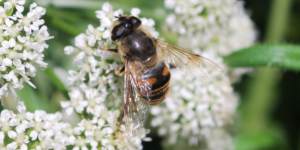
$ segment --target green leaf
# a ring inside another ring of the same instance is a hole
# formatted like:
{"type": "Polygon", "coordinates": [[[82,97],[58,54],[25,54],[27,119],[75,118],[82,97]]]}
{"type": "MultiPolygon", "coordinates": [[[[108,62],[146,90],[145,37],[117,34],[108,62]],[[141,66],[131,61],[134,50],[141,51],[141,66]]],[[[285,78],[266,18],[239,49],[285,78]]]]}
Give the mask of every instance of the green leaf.
{"type": "Polygon", "coordinates": [[[277,150],[286,149],[287,144],[286,141],[283,130],[280,126],[273,122],[270,122],[266,128],[260,131],[247,130],[239,131],[238,135],[236,137],[234,142],[235,144],[235,150],[264,150],[268,149],[273,150],[277,150]]]}
{"type": "Polygon", "coordinates": [[[59,28],[65,32],[73,36],[76,36],[80,34],[81,33],[83,32],[79,29],[75,27],[67,22],[65,22],[65,21],[58,18],[53,18],[52,21],[52,25],[58,28],[59,28]]]}
{"type": "Polygon", "coordinates": [[[59,91],[62,92],[63,95],[68,99],[70,99],[68,93],[68,91],[64,85],[61,81],[55,74],[53,70],[49,65],[45,70],[45,72],[49,78],[59,91]]]}
{"type": "Polygon", "coordinates": [[[3,98],[0,98],[0,113],[3,109],[4,111],[4,107],[3,100],[4,102],[3,98]]]}
{"type": "Polygon", "coordinates": [[[27,84],[24,84],[24,87],[20,90],[15,90],[18,96],[17,98],[22,101],[24,101],[24,105],[25,104],[28,111],[33,112],[36,110],[41,109],[48,111],[48,108],[49,104],[46,100],[39,98],[39,97],[32,87],[27,84]]]}
{"type": "Polygon", "coordinates": [[[258,134],[240,135],[240,136],[237,141],[235,147],[236,145],[236,150],[245,150],[262,149],[270,149],[276,145],[276,140],[272,135],[265,133],[256,133],[258,134]]]}
{"type": "Polygon", "coordinates": [[[14,6],[12,6],[12,8],[7,11],[6,10],[6,14],[7,16],[11,16],[14,10],[14,6]]]}
{"type": "Polygon", "coordinates": [[[259,67],[263,66],[268,67],[278,67],[293,70],[300,70],[300,47],[299,45],[287,44],[264,44],[262,45],[258,45],[242,49],[231,54],[225,57],[224,60],[225,63],[232,67],[259,67]]]}

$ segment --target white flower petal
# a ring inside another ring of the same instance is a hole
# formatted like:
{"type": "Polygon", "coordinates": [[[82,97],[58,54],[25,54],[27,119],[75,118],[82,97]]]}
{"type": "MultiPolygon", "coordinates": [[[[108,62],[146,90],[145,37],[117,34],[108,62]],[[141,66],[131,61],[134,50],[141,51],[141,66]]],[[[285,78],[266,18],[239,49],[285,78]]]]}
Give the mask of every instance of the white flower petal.
{"type": "Polygon", "coordinates": [[[108,145],[107,148],[109,150],[115,150],[114,146],[112,145],[108,145]]]}
{"type": "Polygon", "coordinates": [[[9,124],[11,125],[9,126],[15,126],[19,125],[19,119],[15,118],[13,118],[11,119],[9,124]]]}
{"type": "Polygon", "coordinates": [[[73,112],[73,108],[72,107],[68,107],[66,110],[66,114],[69,115],[71,115],[73,112]]]}
{"type": "Polygon", "coordinates": [[[89,149],[85,146],[81,147],[82,150],[87,150],[89,149]]]}
{"type": "Polygon", "coordinates": [[[10,130],[7,132],[8,136],[12,139],[15,139],[17,135],[18,134],[14,131],[10,130]]]}
{"type": "Polygon", "coordinates": [[[23,143],[23,145],[22,143],[20,147],[22,148],[19,150],[27,150],[28,149],[27,145],[23,143]]]}
{"type": "Polygon", "coordinates": [[[32,140],[36,140],[38,135],[38,133],[34,130],[30,133],[30,138],[31,136],[32,140]]]}
{"type": "Polygon", "coordinates": [[[4,58],[2,61],[2,64],[6,66],[11,66],[12,64],[12,60],[8,58],[4,58]]]}
{"type": "Polygon", "coordinates": [[[9,42],[7,41],[2,41],[1,44],[4,48],[9,48],[9,42]]]}
{"type": "Polygon", "coordinates": [[[9,144],[8,144],[6,148],[9,150],[13,150],[17,149],[18,145],[17,146],[17,142],[13,142],[9,144]]]}
{"type": "MultiPolygon", "coordinates": [[[[20,5],[24,5],[26,0],[17,0],[17,3],[20,5]]],[[[35,3],[34,2],[34,4],[35,4],[35,3]]]]}
{"type": "Polygon", "coordinates": [[[26,112],[26,119],[31,120],[35,119],[34,118],[34,114],[29,112],[26,112]]]}
{"type": "Polygon", "coordinates": [[[79,146],[75,146],[72,150],[80,150],[79,146]]]}
{"type": "Polygon", "coordinates": [[[131,11],[131,15],[133,16],[137,16],[137,18],[140,13],[141,12],[139,8],[132,8],[131,11]]]}
{"type": "Polygon", "coordinates": [[[0,132],[0,145],[3,145],[4,143],[4,139],[5,137],[3,132],[1,130],[0,132]]]}
{"type": "Polygon", "coordinates": [[[17,5],[16,8],[18,12],[23,12],[24,11],[24,7],[22,6],[17,5]]]}
{"type": "Polygon", "coordinates": [[[26,42],[26,37],[22,37],[19,35],[18,34],[17,38],[19,42],[24,43],[26,42]]]}
{"type": "Polygon", "coordinates": [[[69,55],[73,53],[75,50],[75,48],[71,46],[66,46],[64,49],[65,54],[69,55]]]}
{"type": "Polygon", "coordinates": [[[62,108],[66,108],[70,106],[71,105],[70,101],[60,101],[60,103],[62,108]]]}

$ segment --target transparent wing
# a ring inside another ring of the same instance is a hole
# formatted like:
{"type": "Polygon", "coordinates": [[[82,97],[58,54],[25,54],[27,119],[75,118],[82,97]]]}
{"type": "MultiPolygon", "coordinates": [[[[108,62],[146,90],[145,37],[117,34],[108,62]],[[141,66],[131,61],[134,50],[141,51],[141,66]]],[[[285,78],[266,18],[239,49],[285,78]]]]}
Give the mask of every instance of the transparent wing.
{"type": "Polygon", "coordinates": [[[172,67],[178,68],[182,70],[186,73],[192,74],[194,75],[207,77],[218,76],[223,74],[223,70],[216,64],[212,61],[202,56],[197,54],[178,46],[170,44],[164,41],[157,39],[156,38],[157,44],[157,46],[161,51],[166,62],[169,66],[169,68],[174,68],[172,67]]]}
{"type": "MultiPolygon", "coordinates": [[[[137,82],[142,79],[137,78],[139,77],[135,74],[135,63],[128,60],[125,60],[125,72],[124,83],[125,81],[124,88],[124,121],[127,132],[129,137],[140,137],[144,135],[145,131],[143,127],[146,120],[148,116],[149,110],[149,105],[151,104],[143,100],[137,89],[137,82]]],[[[140,84],[144,84],[145,87],[146,86],[150,83],[144,82],[140,82],[138,87],[143,86],[140,84]]]]}

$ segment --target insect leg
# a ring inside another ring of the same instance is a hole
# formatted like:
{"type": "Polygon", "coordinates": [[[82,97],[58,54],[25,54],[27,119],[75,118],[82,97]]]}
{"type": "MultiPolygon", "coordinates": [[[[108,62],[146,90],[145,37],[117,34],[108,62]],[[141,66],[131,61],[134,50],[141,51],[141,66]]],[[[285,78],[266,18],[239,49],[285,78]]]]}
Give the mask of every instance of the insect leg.
{"type": "Polygon", "coordinates": [[[118,49],[110,49],[97,46],[95,46],[91,48],[96,48],[101,50],[113,53],[116,53],[114,54],[118,53],[118,49]]]}
{"type": "Polygon", "coordinates": [[[175,64],[171,63],[168,64],[168,65],[170,69],[177,68],[177,66],[175,64]]]}
{"type": "Polygon", "coordinates": [[[119,76],[120,76],[124,73],[125,69],[125,65],[120,68],[115,70],[115,74],[119,76]]]}
{"type": "Polygon", "coordinates": [[[121,125],[123,121],[124,115],[124,109],[123,112],[118,124],[116,125],[120,128],[121,125]]]}
{"type": "Polygon", "coordinates": [[[110,73],[115,72],[116,75],[118,76],[122,76],[122,74],[123,74],[125,70],[125,66],[121,66],[123,67],[117,69],[111,70],[104,75],[108,76],[110,73]]]}

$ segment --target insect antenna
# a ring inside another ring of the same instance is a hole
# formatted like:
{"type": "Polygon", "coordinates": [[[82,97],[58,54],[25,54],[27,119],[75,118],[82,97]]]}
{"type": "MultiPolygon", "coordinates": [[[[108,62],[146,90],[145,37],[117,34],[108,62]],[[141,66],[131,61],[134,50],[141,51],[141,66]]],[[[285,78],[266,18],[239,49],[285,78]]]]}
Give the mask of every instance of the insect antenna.
{"type": "Polygon", "coordinates": [[[120,12],[118,16],[115,16],[115,18],[122,18],[122,14],[120,12]]]}

